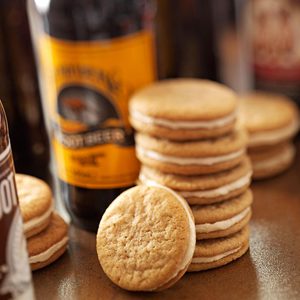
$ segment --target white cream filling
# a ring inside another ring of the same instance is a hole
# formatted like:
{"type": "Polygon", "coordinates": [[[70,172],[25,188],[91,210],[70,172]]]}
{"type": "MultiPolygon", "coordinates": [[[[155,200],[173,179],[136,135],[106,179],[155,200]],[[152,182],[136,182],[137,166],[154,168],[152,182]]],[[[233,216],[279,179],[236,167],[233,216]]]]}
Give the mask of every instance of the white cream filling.
{"type": "Polygon", "coordinates": [[[184,197],[184,198],[193,197],[197,197],[214,198],[214,197],[226,195],[232,191],[236,190],[245,186],[245,185],[250,183],[252,172],[249,172],[249,173],[237,180],[233,182],[223,186],[213,189],[201,191],[190,191],[180,192],[178,193],[184,197]]]}
{"type": "Polygon", "coordinates": [[[196,232],[199,233],[208,233],[221,230],[225,230],[231,227],[245,218],[250,211],[250,206],[243,210],[243,211],[229,219],[213,223],[197,224],[196,225],[196,232]]]}
{"type": "Polygon", "coordinates": [[[248,145],[251,147],[261,145],[275,144],[292,137],[296,134],[299,129],[299,123],[298,121],[294,121],[294,122],[287,126],[276,130],[253,133],[249,135],[249,140],[248,145]]]}
{"type": "Polygon", "coordinates": [[[193,158],[179,157],[172,156],[161,154],[155,151],[150,150],[146,150],[146,149],[140,146],[136,146],[136,150],[138,154],[159,161],[173,164],[182,165],[213,165],[219,163],[225,162],[236,158],[244,154],[245,150],[246,149],[242,149],[235,152],[229,153],[231,154],[222,155],[214,157],[193,158]]]}
{"type": "Polygon", "coordinates": [[[194,254],[196,242],[196,235],[195,224],[190,212],[189,207],[186,201],[178,194],[172,190],[166,187],[161,185],[154,182],[150,182],[152,183],[147,185],[150,186],[154,186],[168,191],[173,194],[176,198],[182,205],[188,217],[190,229],[190,238],[186,253],[184,258],[181,263],[181,264],[178,265],[177,272],[174,272],[174,275],[170,278],[163,284],[160,286],[162,286],[167,283],[178,275],[181,271],[185,269],[190,262],[194,254]]]}
{"type": "Polygon", "coordinates": [[[157,125],[160,126],[172,129],[199,129],[201,128],[210,129],[222,127],[232,122],[236,119],[236,115],[237,115],[236,111],[224,117],[208,121],[186,121],[170,120],[152,117],[150,117],[137,111],[131,111],[131,117],[136,120],[145,124],[157,125]]]}
{"type": "Polygon", "coordinates": [[[54,254],[68,243],[68,237],[64,237],[62,240],[55,244],[45,251],[37,255],[31,256],[29,258],[29,263],[31,264],[35,263],[44,262],[51,258],[54,254]]]}
{"type": "Polygon", "coordinates": [[[53,210],[53,206],[51,205],[49,209],[43,214],[42,215],[29,220],[25,222],[24,222],[23,226],[25,234],[26,233],[30,231],[34,228],[35,228],[41,224],[50,217],[51,214],[53,210]]]}
{"type": "Polygon", "coordinates": [[[210,257],[195,257],[192,259],[192,263],[196,263],[194,264],[201,263],[208,263],[220,260],[221,259],[233,254],[237,252],[242,248],[240,247],[230,250],[218,255],[210,257]]]}
{"type": "Polygon", "coordinates": [[[285,152],[275,157],[272,157],[268,159],[261,161],[252,163],[253,169],[254,171],[276,167],[281,164],[283,164],[287,163],[292,160],[295,155],[295,149],[292,145],[291,147],[287,148],[285,152]]]}

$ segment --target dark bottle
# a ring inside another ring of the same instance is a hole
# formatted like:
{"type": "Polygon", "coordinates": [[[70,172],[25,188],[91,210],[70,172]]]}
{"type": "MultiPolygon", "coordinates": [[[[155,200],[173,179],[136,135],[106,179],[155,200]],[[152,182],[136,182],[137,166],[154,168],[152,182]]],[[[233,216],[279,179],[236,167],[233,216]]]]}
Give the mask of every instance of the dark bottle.
{"type": "Polygon", "coordinates": [[[10,136],[13,147],[14,161],[16,170],[21,173],[29,173],[33,175],[47,179],[49,158],[47,135],[44,124],[41,106],[37,75],[36,71],[28,21],[26,11],[26,1],[22,0],[17,0],[11,1],[5,0],[0,2],[0,99],[2,99],[5,110],[8,117],[10,132],[10,136]]]}
{"type": "Polygon", "coordinates": [[[135,90],[155,80],[156,76],[152,27],[154,8],[152,1],[139,0],[52,0],[48,2],[36,0],[28,2],[28,6],[38,59],[44,107],[47,117],[48,128],[54,155],[57,174],[59,179],[60,193],[72,218],[74,223],[89,230],[96,230],[101,216],[107,207],[118,194],[135,183],[139,170],[139,164],[135,156],[133,132],[128,121],[128,99],[135,90]]]}
{"type": "Polygon", "coordinates": [[[33,290],[31,280],[31,273],[28,260],[28,256],[26,248],[26,243],[23,232],[23,226],[22,219],[18,203],[18,198],[15,180],[14,166],[9,138],[6,117],[0,100],[0,242],[0,300],[13,299],[19,299],[30,300],[34,299],[33,290]]]}

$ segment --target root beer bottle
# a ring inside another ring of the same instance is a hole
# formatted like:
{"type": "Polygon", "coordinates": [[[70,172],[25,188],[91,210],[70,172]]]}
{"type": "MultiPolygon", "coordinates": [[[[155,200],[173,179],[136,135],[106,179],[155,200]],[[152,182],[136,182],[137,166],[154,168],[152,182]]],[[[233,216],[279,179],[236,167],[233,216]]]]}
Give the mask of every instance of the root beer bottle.
{"type": "Polygon", "coordinates": [[[15,181],[14,166],[8,133],[7,120],[0,100],[0,300],[15,299],[30,300],[34,299],[33,289],[31,281],[31,271],[29,265],[25,238],[24,238],[22,218],[18,204],[18,198],[15,181]]]}
{"type": "Polygon", "coordinates": [[[43,104],[53,151],[61,195],[75,224],[90,230],[96,230],[102,214],[114,198],[125,189],[133,185],[138,175],[139,165],[135,155],[133,133],[128,120],[128,99],[135,90],[155,80],[154,44],[152,30],[154,7],[150,0],[53,0],[49,1],[33,0],[28,2],[28,7],[39,66],[40,82],[43,95],[43,104]]]}

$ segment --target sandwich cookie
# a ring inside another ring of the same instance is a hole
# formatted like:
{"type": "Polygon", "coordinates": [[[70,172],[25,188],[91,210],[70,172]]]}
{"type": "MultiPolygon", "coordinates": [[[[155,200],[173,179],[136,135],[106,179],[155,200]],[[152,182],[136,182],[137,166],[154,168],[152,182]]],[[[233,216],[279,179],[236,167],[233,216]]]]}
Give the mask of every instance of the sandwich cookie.
{"type": "Polygon", "coordinates": [[[278,175],[286,170],[290,167],[294,160],[296,152],[295,146],[291,143],[286,143],[260,152],[252,151],[248,152],[251,159],[253,167],[253,179],[262,179],[273,176],[278,175]]]}
{"type": "Polygon", "coordinates": [[[16,182],[21,212],[22,214],[24,226],[24,233],[27,238],[39,233],[45,229],[49,224],[51,219],[53,208],[53,202],[51,189],[49,187],[45,182],[37,178],[28,175],[20,174],[16,174],[16,182]]]}
{"type": "Polygon", "coordinates": [[[246,253],[249,247],[249,229],[246,225],[242,230],[235,234],[227,237],[222,238],[205,240],[197,241],[195,252],[191,263],[188,269],[189,272],[199,271],[206,270],[218,267],[223,266],[239,258],[246,253]]]}
{"type": "Polygon", "coordinates": [[[177,79],[173,80],[166,80],[154,83],[136,93],[132,98],[129,104],[130,116],[130,120],[132,125],[137,131],[158,137],[173,140],[193,140],[203,138],[208,138],[221,136],[232,131],[236,120],[237,98],[235,93],[225,86],[217,83],[206,80],[192,79],[177,79]]]}
{"type": "Polygon", "coordinates": [[[191,208],[195,219],[197,240],[223,237],[237,232],[246,225],[249,221],[251,217],[251,206],[253,199],[251,190],[247,190],[245,193],[233,199],[218,203],[209,205],[202,205],[192,206],[191,208]]]}
{"type": "Polygon", "coordinates": [[[239,164],[245,158],[245,151],[247,140],[247,133],[243,130],[236,130],[231,134],[218,139],[184,142],[174,142],[167,140],[157,138],[142,134],[136,134],[136,151],[138,159],[145,165],[156,169],[162,172],[183,175],[195,175],[215,173],[232,168],[239,164]]]}
{"type": "Polygon", "coordinates": [[[213,174],[189,176],[176,175],[159,172],[152,168],[142,166],[139,178],[139,181],[144,184],[150,184],[154,182],[168,187],[174,190],[187,200],[186,201],[191,205],[198,205],[215,203],[238,196],[247,190],[251,182],[252,170],[250,160],[245,157],[239,165],[229,170],[213,174]]]}
{"type": "Polygon", "coordinates": [[[105,212],[99,225],[96,247],[100,264],[107,275],[115,284],[127,290],[138,291],[149,291],[162,290],[169,287],[178,281],[186,271],[192,259],[195,248],[196,238],[194,221],[193,216],[188,205],[184,199],[171,190],[163,187],[141,185],[130,189],[118,196],[105,212]]]}
{"type": "Polygon", "coordinates": [[[32,271],[37,270],[49,265],[63,255],[67,248],[68,242],[68,226],[64,220],[57,214],[53,213],[49,226],[43,231],[27,240],[27,245],[29,257],[29,261],[32,271]]]}
{"type": "Polygon", "coordinates": [[[257,92],[244,96],[241,102],[242,122],[244,123],[249,135],[248,148],[259,147],[277,144],[290,139],[295,136],[299,128],[299,120],[298,109],[292,100],[284,96],[280,95],[257,92]]]}

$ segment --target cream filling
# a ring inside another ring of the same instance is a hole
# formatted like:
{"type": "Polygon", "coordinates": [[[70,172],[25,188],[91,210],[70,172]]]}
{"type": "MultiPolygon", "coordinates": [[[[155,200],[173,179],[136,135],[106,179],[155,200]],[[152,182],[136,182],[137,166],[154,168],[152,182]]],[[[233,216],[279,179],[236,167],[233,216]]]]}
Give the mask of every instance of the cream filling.
{"type": "Polygon", "coordinates": [[[221,259],[233,254],[237,252],[242,248],[240,247],[230,250],[218,255],[210,257],[195,257],[192,259],[192,263],[196,263],[194,264],[201,263],[208,263],[220,260],[221,259]]]}
{"type": "Polygon", "coordinates": [[[222,127],[232,122],[236,119],[236,115],[237,115],[236,111],[224,117],[216,119],[209,121],[186,121],[170,120],[152,117],[150,117],[141,113],[137,111],[131,111],[131,114],[132,118],[136,120],[145,124],[156,125],[172,129],[199,129],[201,128],[210,129],[222,127]]]}
{"type": "Polygon", "coordinates": [[[37,255],[31,256],[29,258],[29,263],[32,264],[42,262],[44,262],[51,258],[55,253],[68,243],[68,237],[64,237],[62,240],[55,244],[45,251],[37,255]]]}
{"type": "Polygon", "coordinates": [[[283,128],[266,132],[268,131],[253,133],[249,135],[249,140],[248,144],[250,147],[255,146],[261,145],[274,144],[278,143],[295,135],[297,132],[299,128],[299,123],[298,121],[294,121],[294,122],[287,126],[283,128]]]}
{"type": "Polygon", "coordinates": [[[242,149],[235,152],[233,152],[229,154],[212,157],[194,158],[178,157],[161,154],[155,151],[150,150],[146,150],[146,149],[140,146],[136,146],[136,150],[138,154],[155,160],[167,163],[175,164],[184,166],[185,165],[213,165],[219,163],[225,162],[236,158],[244,154],[245,150],[246,149],[242,149]]]}
{"type": "Polygon", "coordinates": [[[53,210],[52,204],[49,209],[43,214],[40,216],[34,218],[25,222],[24,222],[23,226],[25,234],[26,233],[32,230],[32,229],[37,227],[50,217],[51,214],[53,210]]]}
{"type": "Polygon", "coordinates": [[[253,169],[254,171],[257,170],[267,169],[275,167],[279,166],[278,165],[287,163],[291,160],[292,160],[295,155],[295,149],[292,145],[291,147],[287,148],[285,152],[275,157],[261,161],[252,163],[253,169]]]}
{"type": "Polygon", "coordinates": [[[245,218],[250,211],[250,206],[243,210],[243,211],[229,219],[213,223],[197,224],[196,225],[196,232],[199,233],[208,233],[221,230],[225,230],[231,227],[245,218]]]}
{"type": "Polygon", "coordinates": [[[181,263],[181,264],[178,265],[177,272],[174,272],[174,275],[170,278],[163,284],[160,286],[162,286],[167,283],[178,275],[181,271],[185,269],[192,259],[192,258],[194,254],[196,242],[196,235],[195,224],[193,219],[188,205],[186,201],[178,194],[172,190],[166,187],[161,185],[154,182],[150,182],[152,183],[147,185],[150,186],[154,186],[168,191],[173,194],[176,198],[182,205],[188,217],[190,229],[190,238],[186,253],[184,258],[181,263]]]}
{"type": "Polygon", "coordinates": [[[196,197],[203,198],[201,197],[208,198],[214,198],[214,197],[226,195],[232,191],[236,190],[245,186],[245,185],[250,183],[252,172],[249,172],[249,173],[237,180],[233,182],[218,188],[208,190],[200,191],[190,191],[180,192],[178,193],[184,197],[185,198],[192,197],[196,197]]]}

